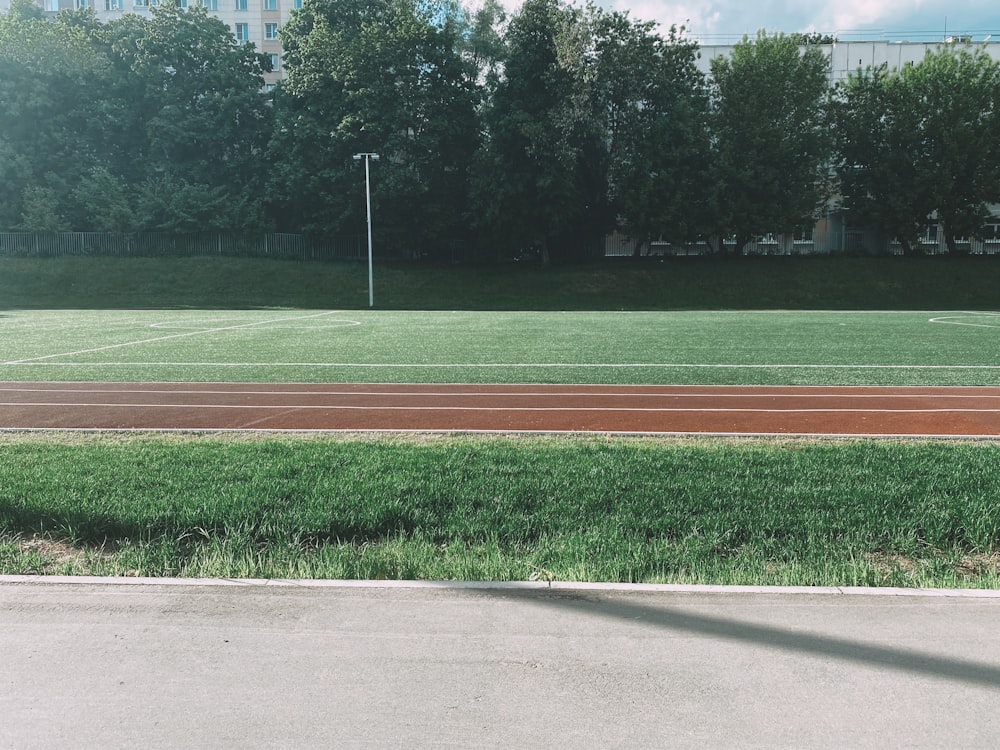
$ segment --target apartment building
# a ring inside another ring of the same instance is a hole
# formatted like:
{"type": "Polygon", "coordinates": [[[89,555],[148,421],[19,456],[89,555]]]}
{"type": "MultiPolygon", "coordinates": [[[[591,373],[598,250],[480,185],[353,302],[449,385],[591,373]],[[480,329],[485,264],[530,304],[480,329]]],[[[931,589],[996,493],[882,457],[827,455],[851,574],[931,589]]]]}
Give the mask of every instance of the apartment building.
{"type": "MultiPolygon", "coordinates": [[[[265,84],[269,89],[284,76],[279,30],[288,19],[292,11],[302,6],[302,0],[164,0],[168,2],[175,2],[182,7],[200,5],[229,26],[238,41],[254,43],[257,50],[270,56],[273,71],[265,76],[265,84]]],[[[108,22],[126,13],[149,14],[151,6],[155,6],[160,0],[34,0],[46,13],[54,13],[66,9],[92,8],[101,22],[108,22]]],[[[10,0],[0,0],[0,12],[8,12],[10,5],[10,0]]]]}
{"type": "MultiPolygon", "coordinates": [[[[937,41],[890,41],[885,39],[870,41],[837,41],[832,43],[816,45],[830,61],[829,73],[831,85],[846,81],[849,75],[865,68],[887,65],[889,69],[899,69],[921,62],[930,51],[934,51],[943,44],[969,44],[986,52],[993,60],[1000,60],[1000,39],[993,41],[991,34],[978,38],[971,35],[944,37],[937,41]]],[[[703,73],[709,74],[711,61],[718,57],[729,57],[732,53],[734,44],[701,44],[699,48],[700,56],[698,64],[703,73]]]]}

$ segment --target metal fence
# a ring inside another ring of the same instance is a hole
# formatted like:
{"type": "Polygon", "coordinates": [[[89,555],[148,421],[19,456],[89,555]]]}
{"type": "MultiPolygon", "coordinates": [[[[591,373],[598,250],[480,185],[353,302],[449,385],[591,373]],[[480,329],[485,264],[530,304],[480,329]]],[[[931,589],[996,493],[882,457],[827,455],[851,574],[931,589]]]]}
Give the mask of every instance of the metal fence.
{"type": "Polygon", "coordinates": [[[74,256],[125,257],[171,257],[216,256],[310,260],[358,260],[365,257],[360,236],[332,237],[310,237],[305,235],[272,233],[265,234],[207,233],[181,235],[161,233],[119,234],[113,233],[66,232],[62,233],[0,233],[0,257],[51,257],[74,256]]]}
{"type": "MultiPolygon", "coordinates": [[[[804,237],[789,235],[767,235],[753,239],[742,249],[746,256],[851,254],[856,255],[903,254],[902,246],[897,241],[888,241],[876,233],[860,229],[835,227],[826,229],[818,228],[804,237]]],[[[642,243],[639,254],[643,256],[688,256],[711,255],[714,248],[704,241],[674,244],[662,241],[642,243]]],[[[956,242],[958,254],[979,255],[1000,255],[1000,239],[963,239],[956,242]]],[[[604,238],[604,257],[633,256],[636,248],[635,241],[619,232],[604,238]]],[[[914,250],[921,255],[943,255],[949,253],[942,234],[935,239],[920,241],[914,250]]],[[[735,241],[723,238],[722,245],[728,253],[735,249],[735,241]]]]}

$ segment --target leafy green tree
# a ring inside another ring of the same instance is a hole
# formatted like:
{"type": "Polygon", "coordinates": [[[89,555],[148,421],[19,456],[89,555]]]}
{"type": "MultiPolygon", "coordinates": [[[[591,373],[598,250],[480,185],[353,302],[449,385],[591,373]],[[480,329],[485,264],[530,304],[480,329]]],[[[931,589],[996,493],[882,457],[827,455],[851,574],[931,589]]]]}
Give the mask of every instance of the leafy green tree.
{"type": "Polygon", "coordinates": [[[97,42],[111,60],[115,85],[107,99],[109,108],[120,115],[121,159],[107,168],[134,189],[162,184],[199,186],[204,193],[225,192],[234,206],[243,205],[248,195],[257,206],[252,212],[223,210],[215,222],[231,228],[263,227],[265,198],[266,148],[272,129],[272,113],[263,90],[263,74],[270,69],[270,59],[249,45],[237,43],[229,27],[202,8],[182,9],[170,3],[154,7],[149,19],[128,14],[94,31],[97,42]]]}
{"type": "Polygon", "coordinates": [[[694,239],[709,229],[712,203],[710,181],[704,179],[704,166],[709,160],[708,98],[706,80],[696,66],[697,45],[683,38],[683,28],[672,27],[665,38],[654,32],[654,24],[631,21],[625,14],[597,11],[594,23],[595,49],[597,57],[598,101],[597,111],[602,117],[608,151],[609,201],[624,231],[636,241],[636,255],[644,243],[657,238],[680,243],[694,239]]]}
{"type": "Polygon", "coordinates": [[[825,201],[824,186],[831,150],[829,124],[829,60],[813,45],[800,52],[797,40],[783,35],[770,36],[761,31],[754,40],[745,38],[733,48],[732,55],[711,60],[714,152],[713,177],[718,184],[720,229],[736,239],[735,253],[739,254],[753,238],[769,232],[787,233],[804,224],[812,224],[818,208],[825,201]]]}
{"type": "Polygon", "coordinates": [[[90,173],[84,175],[73,189],[73,203],[84,219],[86,228],[97,232],[134,232],[144,228],[135,204],[138,197],[144,194],[134,189],[121,177],[115,174],[106,166],[95,167],[90,173]]]}
{"type": "Polygon", "coordinates": [[[834,35],[817,32],[794,32],[788,35],[795,43],[801,46],[810,45],[823,45],[836,44],[839,39],[834,35]]]}
{"type": "MultiPolygon", "coordinates": [[[[67,203],[70,189],[79,176],[95,166],[108,151],[105,129],[110,124],[101,107],[104,62],[91,46],[84,30],[67,22],[74,14],[62,14],[54,24],[41,17],[33,7],[16,4],[8,14],[0,15],[0,143],[0,227],[45,230],[64,226],[69,220],[67,203]]],[[[85,17],[93,20],[93,12],[80,12],[85,17]]]]}
{"type": "Polygon", "coordinates": [[[62,206],[61,195],[56,189],[45,185],[31,184],[23,189],[21,196],[21,222],[18,228],[33,232],[62,232],[71,230],[69,222],[60,210],[62,206]]]}
{"type": "Polygon", "coordinates": [[[422,253],[438,251],[449,238],[460,236],[467,219],[468,170],[478,142],[476,69],[473,62],[462,55],[459,42],[465,19],[451,6],[408,0],[318,0],[307,4],[282,28],[287,76],[276,99],[277,123],[270,150],[275,169],[272,184],[282,225],[315,232],[359,230],[364,224],[364,171],[351,157],[358,152],[377,152],[382,157],[372,171],[372,193],[380,242],[422,253]]]}
{"type": "Polygon", "coordinates": [[[928,172],[920,126],[923,114],[911,92],[896,72],[881,66],[852,74],[837,90],[836,117],[836,164],[842,204],[848,211],[854,223],[870,227],[885,237],[898,239],[907,255],[915,253],[917,234],[934,211],[934,199],[930,189],[933,178],[928,172]]]}
{"type": "Polygon", "coordinates": [[[472,62],[477,71],[479,81],[484,84],[495,84],[501,72],[501,62],[504,58],[506,49],[503,36],[507,20],[507,13],[499,0],[486,0],[467,18],[460,42],[463,55],[472,62]]]}
{"type": "Polygon", "coordinates": [[[492,93],[492,104],[485,117],[487,139],[477,161],[477,198],[480,226],[496,235],[501,235],[511,247],[538,248],[545,263],[552,254],[570,256],[580,254],[583,242],[607,227],[613,218],[607,204],[606,154],[601,121],[593,116],[595,75],[590,31],[583,13],[556,0],[527,0],[510,22],[505,33],[506,56],[503,75],[492,93]]]}
{"type": "Polygon", "coordinates": [[[270,110],[261,91],[269,60],[248,46],[238,45],[226,25],[200,8],[186,11],[171,4],[154,7],[150,18],[129,13],[108,24],[99,23],[92,11],[61,12],[52,23],[21,3],[0,20],[0,173],[0,225],[25,229],[132,230],[172,225],[192,227],[189,210],[169,222],[135,209],[153,185],[193,186],[205,196],[221,192],[229,196],[212,218],[213,227],[262,227],[264,199],[264,150],[271,131],[270,110]],[[143,224],[144,214],[154,225],[143,224]]]}
{"type": "Polygon", "coordinates": [[[838,90],[837,117],[837,165],[844,205],[863,222],[900,241],[907,255],[916,252],[916,237],[920,229],[937,215],[941,222],[949,253],[961,251],[955,237],[980,237],[991,203],[1000,202],[1000,179],[994,167],[1000,157],[1000,66],[981,50],[947,46],[928,53],[923,61],[896,72],[883,67],[857,72],[838,90]]]}
{"type": "Polygon", "coordinates": [[[1000,157],[1000,65],[984,51],[946,46],[928,54],[920,64],[904,68],[900,77],[912,104],[921,112],[918,127],[922,142],[921,167],[928,180],[926,188],[941,221],[946,243],[950,253],[960,252],[955,238],[981,236],[985,220],[990,215],[989,204],[1000,202],[1000,174],[996,167],[1000,157]]]}

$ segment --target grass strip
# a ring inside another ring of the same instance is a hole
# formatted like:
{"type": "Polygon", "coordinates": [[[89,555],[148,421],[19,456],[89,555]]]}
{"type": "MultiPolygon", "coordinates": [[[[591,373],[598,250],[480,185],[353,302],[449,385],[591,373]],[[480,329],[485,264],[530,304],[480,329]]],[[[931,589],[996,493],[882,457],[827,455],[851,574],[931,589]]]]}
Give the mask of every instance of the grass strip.
{"type": "Polygon", "coordinates": [[[439,438],[53,435],[41,433],[0,435],[0,573],[291,578],[524,580],[529,579],[777,585],[971,587],[1000,588],[1000,446],[993,443],[927,442],[695,440],[594,438],[443,437],[439,438]]]}
{"type": "MultiPolygon", "coordinates": [[[[997,303],[996,289],[1000,283],[1000,259],[994,256],[912,258],[809,256],[729,259],[700,258],[642,259],[607,258],[576,265],[545,268],[517,263],[461,266],[379,263],[375,270],[375,306],[381,310],[587,310],[770,309],[994,309],[997,303]]],[[[284,307],[308,309],[360,309],[368,307],[367,270],[365,264],[222,258],[133,258],[67,257],[59,258],[0,258],[0,305],[4,308],[77,308],[112,309],[284,307]]]]}

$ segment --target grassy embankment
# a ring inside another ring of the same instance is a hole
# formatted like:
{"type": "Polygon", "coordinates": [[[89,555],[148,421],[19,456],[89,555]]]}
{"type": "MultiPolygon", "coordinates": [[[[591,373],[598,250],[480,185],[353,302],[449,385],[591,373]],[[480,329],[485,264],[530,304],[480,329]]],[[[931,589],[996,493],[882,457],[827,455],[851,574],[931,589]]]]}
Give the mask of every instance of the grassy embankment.
{"type": "MultiPolygon", "coordinates": [[[[712,583],[998,587],[1000,576],[1000,446],[988,443],[473,438],[286,438],[42,435],[0,436],[0,572],[255,577],[435,578],[661,581],[712,583]]],[[[766,262],[670,264],[608,274],[603,268],[561,269],[525,275],[517,271],[380,269],[384,305],[397,307],[570,308],[718,307],[989,308],[1000,263],[978,258],[960,262],[877,260],[806,260],[770,265],[766,262]]],[[[0,261],[0,291],[6,307],[347,306],[347,295],[366,305],[364,270],[349,266],[209,262],[67,261],[0,261]]]]}
{"type": "MultiPolygon", "coordinates": [[[[468,267],[393,265],[375,267],[375,302],[378,309],[472,310],[843,309],[997,309],[1000,305],[1000,257],[875,258],[781,257],[720,260],[695,258],[656,260],[611,259],[600,263],[544,269],[519,265],[468,267]]],[[[322,309],[368,307],[367,268],[361,264],[334,264],[216,258],[162,259],[59,258],[55,259],[0,259],[0,308],[213,308],[282,307],[322,309]]]]}

